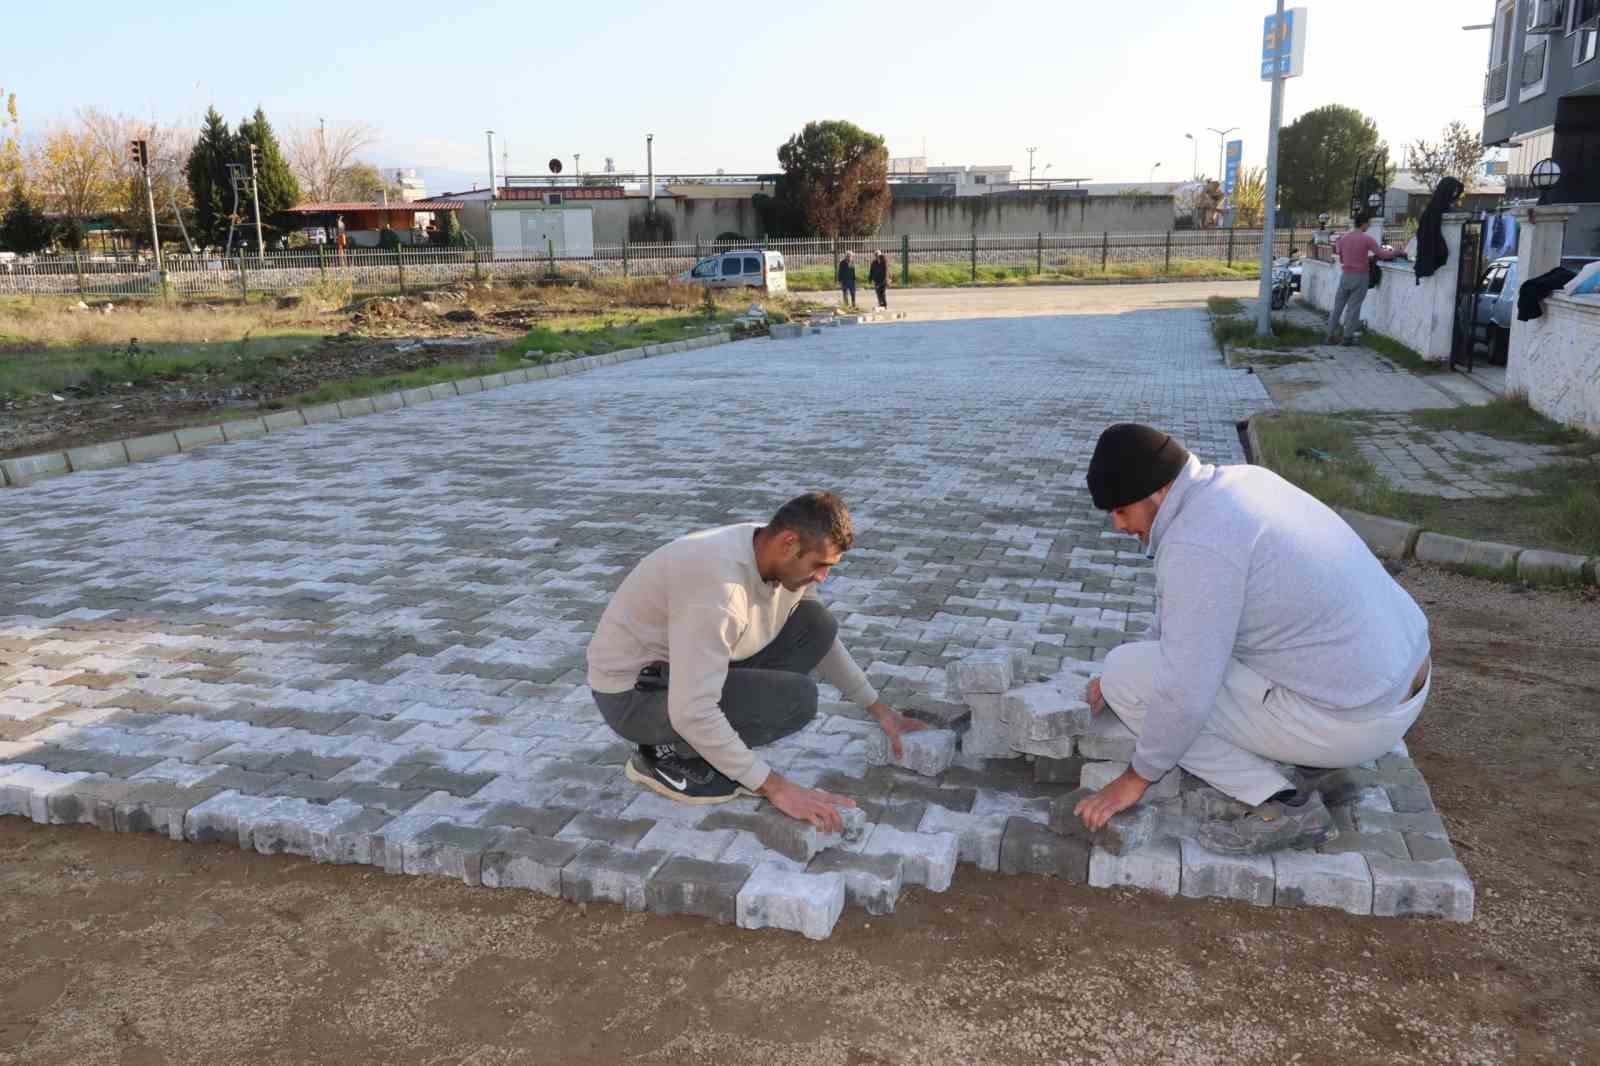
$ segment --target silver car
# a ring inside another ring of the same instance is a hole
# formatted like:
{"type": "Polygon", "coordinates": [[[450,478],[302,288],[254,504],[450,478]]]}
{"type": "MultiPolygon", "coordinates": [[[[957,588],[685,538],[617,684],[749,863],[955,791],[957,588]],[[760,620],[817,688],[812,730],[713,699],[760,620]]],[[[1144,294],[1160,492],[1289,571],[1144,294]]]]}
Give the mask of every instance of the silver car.
{"type": "Polygon", "coordinates": [[[743,249],[723,252],[701,259],[689,270],[679,275],[677,280],[717,288],[740,287],[753,287],[769,293],[788,291],[783,255],[779,252],[756,249],[743,249]]]}
{"type": "Polygon", "coordinates": [[[1490,365],[1505,365],[1507,359],[1511,322],[1515,312],[1518,284],[1518,260],[1516,256],[1506,256],[1492,261],[1479,278],[1476,314],[1473,323],[1473,339],[1487,344],[1490,365]]]}

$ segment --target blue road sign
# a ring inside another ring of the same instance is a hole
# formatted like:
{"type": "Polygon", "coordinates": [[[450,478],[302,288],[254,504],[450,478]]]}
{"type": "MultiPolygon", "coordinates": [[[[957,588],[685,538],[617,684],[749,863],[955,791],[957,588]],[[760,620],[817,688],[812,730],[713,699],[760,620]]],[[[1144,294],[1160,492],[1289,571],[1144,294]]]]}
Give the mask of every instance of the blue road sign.
{"type": "Polygon", "coordinates": [[[1236,187],[1242,160],[1242,140],[1234,140],[1226,142],[1225,153],[1224,191],[1227,196],[1231,197],[1236,187]]]}

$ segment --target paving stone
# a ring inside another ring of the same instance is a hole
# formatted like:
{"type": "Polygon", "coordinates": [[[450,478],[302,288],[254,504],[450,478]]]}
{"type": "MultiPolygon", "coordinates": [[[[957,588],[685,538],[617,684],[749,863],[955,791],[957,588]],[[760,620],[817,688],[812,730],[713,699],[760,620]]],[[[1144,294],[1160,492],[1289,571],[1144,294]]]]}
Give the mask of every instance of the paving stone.
{"type": "Polygon", "coordinates": [[[844,877],[847,902],[865,909],[869,914],[880,915],[894,912],[902,884],[902,860],[890,855],[866,855],[831,847],[817,854],[806,868],[808,873],[816,874],[837,873],[844,877]]]}
{"type": "Polygon", "coordinates": [[[942,787],[920,777],[907,774],[905,778],[894,780],[888,801],[892,804],[917,803],[941,806],[954,811],[970,811],[976,800],[977,790],[972,788],[942,787]]]}
{"type": "Polygon", "coordinates": [[[1413,785],[1390,785],[1385,790],[1393,811],[1397,813],[1429,813],[1435,810],[1430,790],[1426,784],[1420,782],[1413,785]]]}
{"type": "Polygon", "coordinates": [[[1475,899],[1474,887],[1464,867],[1457,861],[1404,861],[1380,857],[1367,859],[1373,882],[1373,915],[1378,916],[1430,916],[1465,922],[1472,919],[1475,899]]]}
{"type": "Polygon", "coordinates": [[[893,756],[888,736],[880,731],[865,736],[867,763],[876,766],[891,765],[907,769],[927,777],[936,777],[950,767],[956,753],[957,735],[952,730],[926,729],[902,735],[902,755],[897,758],[893,756]]]}
{"type": "MultiPolygon", "coordinates": [[[[1080,786],[1098,791],[1104,788],[1129,769],[1129,763],[1106,761],[1090,761],[1084,763],[1080,779],[1080,786]]],[[[1174,769],[1149,786],[1140,802],[1148,804],[1180,796],[1180,771],[1174,769]]]]}
{"type": "Polygon", "coordinates": [[[430,767],[405,781],[408,788],[430,791],[443,790],[453,795],[465,797],[473,795],[494,780],[496,775],[483,773],[454,772],[440,767],[430,767]]]}
{"type": "Polygon", "coordinates": [[[314,778],[325,781],[359,761],[354,757],[339,757],[321,756],[304,750],[278,756],[267,765],[268,773],[279,773],[314,778]]]}
{"type": "Polygon", "coordinates": [[[290,776],[268,789],[264,795],[276,797],[299,798],[313,803],[326,804],[340,797],[355,786],[350,782],[335,782],[304,777],[290,776]]]}
{"type": "Polygon", "coordinates": [[[960,853],[959,839],[952,833],[925,834],[906,832],[881,824],[875,828],[862,847],[860,853],[866,855],[889,855],[901,861],[904,884],[918,885],[935,892],[943,892],[949,888],[960,853]]]}
{"type": "MultiPolygon", "coordinates": [[[[1019,748],[1032,741],[1044,741],[1075,737],[1087,732],[1090,727],[1091,714],[1088,705],[1082,700],[1048,684],[1032,684],[1013,689],[1006,694],[1001,715],[1011,727],[1014,743],[1019,748]]],[[[1071,756],[1069,752],[1058,757],[1063,758],[1071,756]]]]}
{"type": "Polygon", "coordinates": [[[839,873],[814,874],[785,870],[775,865],[756,867],[736,895],[737,926],[747,929],[773,928],[801,933],[809,939],[820,940],[828,937],[842,912],[846,897],[845,878],[839,873]]]}
{"type": "Polygon", "coordinates": [[[822,833],[808,822],[803,822],[769,807],[752,813],[734,811],[714,810],[698,823],[701,830],[730,829],[749,833],[765,846],[797,862],[806,863],[821,849],[841,842],[839,835],[822,833]]]}
{"type": "Polygon", "coordinates": [[[319,862],[372,865],[372,840],[395,817],[388,812],[374,808],[364,808],[345,802],[336,802],[328,808],[341,816],[341,820],[331,826],[319,824],[310,827],[310,856],[319,862]]]}
{"type": "Polygon", "coordinates": [[[1137,744],[1137,736],[1123,724],[1114,713],[1099,713],[1091,716],[1088,727],[1077,739],[1077,752],[1087,760],[1102,760],[1131,763],[1137,744]]]}
{"type": "Polygon", "coordinates": [[[190,808],[185,815],[184,837],[192,843],[224,843],[240,847],[249,847],[248,834],[251,819],[265,815],[276,804],[284,801],[257,795],[248,795],[232,789],[220,792],[203,802],[190,808]]]}
{"type": "Polygon", "coordinates": [[[1363,832],[1378,832],[1388,830],[1409,834],[1418,834],[1448,840],[1448,834],[1441,817],[1436,812],[1395,813],[1360,807],[1353,812],[1356,826],[1363,832]]]}
{"type": "Polygon", "coordinates": [[[736,924],[738,917],[738,895],[751,876],[752,869],[744,865],[714,862],[677,854],[657,869],[645,886],[647,909],[653,913],[668,915],[688,915],[711,919],[723,924],[736,924]]]}
{"type": "Polygon", "coordinates": [[[1005,873],[1029,873],[1055,876],[1074,883],[1086,884],[1088,880],[1088,865],[1091,846],[1087,839],[1074,836],[1063,836],[1029,819],[1014,817],[1006,820],[1001,847],[999,869],[1005,873]]]}
{"type": "Polygon", "coordinates": [[[375,784],[357,784],[343,794],[343,798],[349,802],[368,807],[374,807],[395,815],[406,812],[428,796],[429,792],[423,789],[404,789],[375,784]]]}
{"type": "MultiPolygon", "coordinates": [[[[669,799],[653,792],[640,789],[638,794],[622,812],[622,817],[655,821],[668,821],[687,826],[697,825],[714,810],[723,809],[734,805],[701,805],[684,803],[669,799]]],[[[737,810],[747,813],[753,812],[759,805],[758,801],[734,801],[737,810]]]]}
{"type": "Polygon", "coordinates": [[[581,811],[555,835],[560,839],[585,840],[601,842],[621,848],[630,849],[637,847],[640,841],[657,823],[647,819],[627,819],[594,814],[588,811],[581,811]]]}
{"type": "Polygon", "coordinates": [[[1182,866],[1180,846],[1177,840],[1165,837],[1148,841],[1139,847],[1118,855],[1096,846],[1090,852],[1088,882],[1091,886],[1100,888],[1130,886],[1172,896],[1179,894],[1182,866]]]}
{"type": "Polygon", "coordinates": [[[1181,809],[1184,814],[1202,820],[1229,820],[1245,814],[1249,809],[1247,805],[1209,786],[1183,791],[1181,795],[1181,809]]]}
{"type": "Polygon", "coordinates": [[[1048,783],[1078,786],[1081,782],[1081,775],[1085,759],[1078,757],[1060,759],[1048,758],[1037,758],[1033,764],[1035,781],[1039,783],[1048,783]]]}
{"type": "Polygon", "coordinates": [[[992,871],[999,869],[1001,845],[1007,822],[1006,815],[983,815],[949,810],[935,805],[929,806],[917,831],[923,834],[952,833],[958,838],[959,860],[976,865],[981,869],[992,871]]]}
{"type": "Polygon", "coordinates": [[[503,836],[502,830],[440,823],[402,843],[402,867],[405,874],[441,876],[462,880],[469,885],[480,885],[483,854],[503,836]]]}
{"type": "Polygon", "coordinates": [[[1381,855],[1402,859],[1411,858],[1410,853],[1401,834],[1393,831],[1381,830],[1368,833],[1356,832],[1345,832],[1341,830],[1339,836],[1318,846],[1317,851],[1326,854],[1342,854],[1381,855]]]}
{"type": "Polygon", "coordinates": [[[282,781],[287,775],[280,773],[260,773],[227,766],[196,783],[202,787],[210,787],[226,791],[231,790],[247,795],[261,795],[282,781]]]}
{"type": "Polygon", "coordinates": [[[1055,759],[1069,759],[1076,753],[1076,738],[1069,736],[1048,740],[1014,739],[1010,742],[1015,752],[1031,756],[1055,759]]]}
{"type": "Polygon", "coordinates": [[[1358,915],[1371,914],[1373,900],[1372,878],[1363,854],[1320,854],[1302,851],[1281,851],[1271,855],[1276,886],[1273,902],[1278,906],[1330,907],[1358,915]]]}
{"type": "Polygon", "coordinates": [[[562,807],[535,807],[509,802],[493,804],[479,824],[485,827],[525,830],[537,837],[555,837],[578,813],[577,809],[562,807]]]}
{"type": "Polygon", "coordinates": [[[1404,833],[1403,837],[1411,860],[1422,861],[1455,860],[1457,855],[1449,840],[1428,835],[1413,833],[1404,833]]]}
{"type": "Polygon", "coordinates": [[[1005,650],[975,652],[949,664],[947,668],[947,682],[950,692],[964,696],[975,694],[1004,694],[1013,686],[1013,659],[1011,653],[1005,650]]]}
{"type": "Polygon", "coordinates": [[[108,832],[115,831],[115,809],[117,804],[127,799],[128,795],[139,787],[139,782],[95,776],[84,778],[50,794],[46,799],[46,810],[50,824],[89,824],[108,832]]]}
{"type": "Polygon", "coordinates": [[[188,811],[219,794],[216,789],[180,786],[158,781],[148,781],[141,784],[115,805],[115,823],[118,833],[155,832],[175,840],[185,840],[188,811]]]}
{"type": "Polygon", "coordinates": [[[316,850],[315,844],[348,822],[353,814],[352,810],[310,803],[293,797],[278,797],[262,811],[240,819],[240,844],[267,855],[284,853],[313,856],[316,850]]]}
{"type": "Polygon", "coordinates": [[[642,850],[657,850],[710,862],[716,860],[734,840],[735,831],[730,829],[705,831],[672,822],[656,822],[635,846],[642,850]]]}
{"type": "Polygon", "coordinates": [[[584,846],[577,842],[540,836],[523,829],[509,829],[501,832],[493,843],[484,851],[481,862],[481,882],[485,887],[522,888],[553,897],[561,895],[562,872],[584,846]]]}
{"type": "Polygon", "coordinates": [[[53,795],[71,789],[90,775],[80,772],[55,772],[30,764],[12,764],[0,769],[0,815],[11,814],[29,818],[38,823],[49,823],[49,803],[53,795]]]}
{"type": "Polygon", "coordinates": [[[769,848],[753,835],[747,832],[738,831],[727,848],[719,857],[720,862],[747,866],[752,868],[762,865],[775,865],[800,872],[806,868],[807,862],[793,859],[769,848]]]}
{"type": "Polygon", "coordinates": [[[1183,896],[1191,898],[1215,897],[1242,900],[1258,906],[1271,906],[1274,900],[1275,886],[1273,863],[1270,856],[1260,855],[1246,856],[1224,855],[1207,850],[1194,840],[1184,838],[1180,841],[1182,865],[1180,891],[1183,896]]]}
{"type": "Polygon", "coordinates": [[[593,842],[583,847],[561,870],[561,897],[573,902],[615,902],[632,911],[643,911],[646,905],[646,886],[655,872],[670,857],[663,851],[633,851],[598,842],[593,842]]]}

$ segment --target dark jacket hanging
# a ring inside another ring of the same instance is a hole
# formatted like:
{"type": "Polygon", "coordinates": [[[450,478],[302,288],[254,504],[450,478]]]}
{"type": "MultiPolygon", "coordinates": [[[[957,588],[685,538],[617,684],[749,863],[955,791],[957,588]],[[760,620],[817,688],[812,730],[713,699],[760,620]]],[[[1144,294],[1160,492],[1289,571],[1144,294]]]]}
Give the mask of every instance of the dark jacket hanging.
{"type": "Polygon", "coordinates": [[[1536,277],[1523,281],[1519,287],[1517,298],[1518,309],[1517,318],[1521,321],[1526,321],[1543,316],[1543,300],[1552,293],[1564,287],[1577,274],[1570,269],[1559,266],[1536,277]]]}
{"type": "Polygon", "coordinates": [[[1442,233],[1442,217],[1449,209],[1464,188],[1460,181],[1452,177],[1444,177],[1440,181],[1419,220],[1417,235],[1417,251],[1414,266],[1414,272],[1419,284],[1422,278],[1431,276],[1448,261],[1448,252],[1442,233]]]}

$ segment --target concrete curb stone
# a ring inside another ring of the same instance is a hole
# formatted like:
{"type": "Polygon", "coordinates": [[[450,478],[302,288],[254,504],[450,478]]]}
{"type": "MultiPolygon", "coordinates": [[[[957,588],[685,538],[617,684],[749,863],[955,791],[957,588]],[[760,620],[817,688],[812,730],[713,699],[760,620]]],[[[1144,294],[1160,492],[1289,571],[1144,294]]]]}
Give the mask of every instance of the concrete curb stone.
{"type": "Polygon", "coordinates": [[[126,440],[123,442],[129,462],[141,462],[178,454],[181,450],[176,433],[159,433],[126,440]]]}
{"type": "Polygon", "coordinates": [[[107,469],[127,465],[129,461],[127,450],[122,440],[108,443],[67,449],[66,456],[73,472],[107,469]]]}
{"type": "Polygon", "coordinates": [[[268,435],[269,430],[262,416],[225,421],[221,426],[225,442],[260,439],[268,435]]]}
{"type": "Polygon", "coordinates": [[[402,408],[406,405],[401,392],[388,392],[371,397],[369,401],[372,405],[373,413],[381,413],[402,408]]]}
{"type": "Polygon", "coordinates": [[[303,426],[307,424],[304,414],[300,410],[296,410],[276,412],[263,416],[262,420],[269,433],[303,426]]]}
{"type": "Polygon", "coordinates": [[[339,403],[327,403],[303,408],[299,412],[305,425],[322,424],[339,421],[343,418],[339,403]]]}
{"type": "Polygon", "coordinates": [[[1419,536],[1414,555],[1419,561],[1442,564],[1482,566],[1497,570],[1510,572],[1515,570],[1518,558],[1524,549],[1518,546],[1494,542],[1476,541],[1425,531],[1419,536]]]}
{"type": "Polygon", "coordinates": [[[362,397],[353,399],[338,401],[336,405],[341,418],[349,418],[361,415],[375,413],[376,408],[373,397],[362,397]]]}
{"type": "Polygon", "coordinates": [[[1534,582],[1538,581],[1581,582],[1587,580],[1586,572],[1590,564],[1588,557],[1539,549],[1527,549],[1517,558],[1516,567],[1517,576],[1524,581],[1534,582]]]}
{"type": "Polygon", "coordinates": [[[4,473],[7,483],[12,486],[25,486],[33,481],[49,477],[70,474],[71,468],[65,452],[53,452],[0,460],[0,472],[4,473]]]}
{"type": "Polygon", "coordinates": [[[430,402],[435,398],[430,387],[424,386],[399,391],[399,395],[405,407],[411,407],[430,402]]]}
{"type": "Polygon", "coordinates": [[[215,443],[224,443],[227,439],[223,424],[192,427],[176,431],[174,436],[180,451],[186,452],[215,443]]]}
{"type": "Polygon", "coordinates": [[[1420,526],[1394,519],[1369,515],[1346,508],[1341,508],[1336,511],[1376,554],[1398,560],[1403,560],[1413,556],[1418,539],[1424,531],[1420,526]]]}

